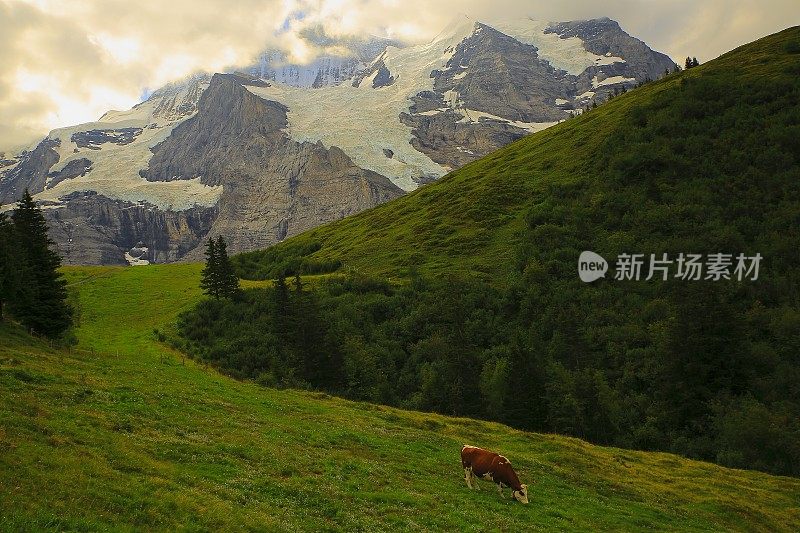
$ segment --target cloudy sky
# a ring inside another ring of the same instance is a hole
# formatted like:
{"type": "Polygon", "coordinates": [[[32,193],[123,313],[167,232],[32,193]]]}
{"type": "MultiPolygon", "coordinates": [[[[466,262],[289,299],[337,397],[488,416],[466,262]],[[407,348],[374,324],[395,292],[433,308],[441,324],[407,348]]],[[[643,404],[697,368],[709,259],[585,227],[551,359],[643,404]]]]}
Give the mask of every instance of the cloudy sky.
{"type": "Polygon", "coordinates": [[[618,21],[626,31],[676,59],[692,54],[704,61],[754,39],[800,23],[800,0],[400,0],[0,0],[0,152],[24,147],[54,128],[94,120],[110,109],[126,109],[137,103],[147,91],[200,70],[212,71],[246,63],[268,46],[286,49],[298,62],[312,58],[314,51],[300,36],[304,29],[321,26],[331,35],[371,34],[396,38],[410,43],[431,40],[458,12],[486,22],[529,16],[541,20],[572,20],[608,16],[618,21]]]}

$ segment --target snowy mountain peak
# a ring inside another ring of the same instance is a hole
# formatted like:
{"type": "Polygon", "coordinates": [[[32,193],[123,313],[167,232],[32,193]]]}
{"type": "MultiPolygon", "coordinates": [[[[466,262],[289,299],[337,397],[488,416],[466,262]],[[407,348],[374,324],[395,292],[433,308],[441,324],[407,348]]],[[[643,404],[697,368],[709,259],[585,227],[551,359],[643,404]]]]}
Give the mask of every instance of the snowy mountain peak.
{"type": "Polygon", "coordinates": [[[319,32],[311,36],[323,53],[308,65],[292,65],[281,52],[265,51],[254,64],[222,75],[201,74],[163,87],[129,111],[109,111],[97,122],[57,129],[27,151],[0,159],[0,210],[16,201],[26,188],[44,205],[58,239],[80,242],[81,254],[65,258],[66,263],[124,262],[127,256],[154,262],[200,257],[202,240],[222,233],[231,238],[233,252],[267,246],[297,232],[369,207],[418,187],[524,136],[549,127],[595,101],[602,102],[608,95],[674,68],[674,62],[629,35],[610,19],[553,23],[524,19],[489,25],[459,14],[429,43],[411,46],[379,38],[334,38],[319,32]]]}
{"type": "Polygon", "coordinates": [[[460,38],[462,39],[472,34],[477,28],[477,21],[462,13],[455,16],[442,31],[433,38],[431,42],[432,43],[447,41],[452,41],[453,39],[460,38]]]}

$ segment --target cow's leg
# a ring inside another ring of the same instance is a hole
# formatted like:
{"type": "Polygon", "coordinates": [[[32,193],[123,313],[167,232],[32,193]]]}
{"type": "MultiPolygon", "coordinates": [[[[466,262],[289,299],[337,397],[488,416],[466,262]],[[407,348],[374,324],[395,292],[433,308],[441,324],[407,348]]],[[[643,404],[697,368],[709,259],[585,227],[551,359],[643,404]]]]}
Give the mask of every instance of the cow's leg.
{"type": "Polygon", "coordinates": [[[466,467],[464,468],[465,474],[465,480],[468,487],[468,488],[473,489],[471,481],[472,477],[472,471],[471,467],[466,467]]]}
{"type": "Polygon", "coordinates": [[[502,490],[503,486],[503,484],[502,483],[498,483],[498,490],[501,497],[501,498],[505,498],[505,497],[502,490]]]}
{"type": "Polygon", "coordinates": [[[475,471],[471,471],[474,487],[478,490],[480,490],[480,484],[478,480],[478,476],[473,472],[475,471]]]}

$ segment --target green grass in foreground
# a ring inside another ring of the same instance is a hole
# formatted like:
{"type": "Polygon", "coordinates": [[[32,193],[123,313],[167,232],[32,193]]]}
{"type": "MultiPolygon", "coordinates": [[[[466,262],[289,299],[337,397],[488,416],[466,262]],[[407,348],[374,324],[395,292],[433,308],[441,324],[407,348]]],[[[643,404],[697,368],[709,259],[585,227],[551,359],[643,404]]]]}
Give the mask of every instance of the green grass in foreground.
{"type": "Polygon", "coordinates": [[[586,530],[800,530],[800,480],[718,467],[669,455],[596,447],[575,439],[516,431],[497,424],[418,413],[341,400],[316,393],[271,390],[229,379],[186,360],[153,340],[152,330],[172,323],[179,312],[197,302],[200,265],[173,265],[138,268],[70,268],[65,271],[80,304],[79,347],[70,354],[54,350],[5,323],[0,326],[0,530],[79,530],[340,529],[373,531],[402,529],[483,530],[581,529],[586,530]],[[469,492],[460,476],[459,449],[464,441],[500,451],[511,459],[524,482],[531,484],[530,506],[500,499],[488,483],[481,492],[469,492]]]}

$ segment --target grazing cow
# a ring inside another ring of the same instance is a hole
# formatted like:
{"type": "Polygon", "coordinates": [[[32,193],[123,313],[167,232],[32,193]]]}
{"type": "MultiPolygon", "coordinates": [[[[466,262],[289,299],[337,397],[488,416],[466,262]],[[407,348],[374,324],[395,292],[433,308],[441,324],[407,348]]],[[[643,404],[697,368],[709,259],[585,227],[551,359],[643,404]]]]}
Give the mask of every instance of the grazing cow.
{"type": "Polygon", "coordinates": [[[501,497],[504,497],[502,490],[504,486],[511,488],[513,498],[524,504],[528,503],[527,485],[521,484],[517,475],[513,469],[509,460],[505,457],[493,452],[469,445],[463,445],[461,452],[462,465],[464,469],[466,483],[471,490],[473,486],[479,489],[477,482],[477,477],[497,483],[501,497]]]}

